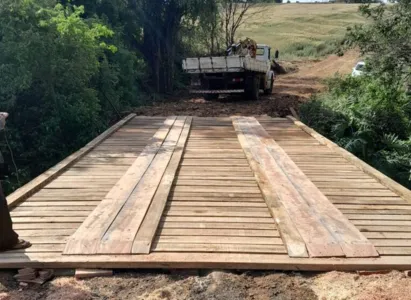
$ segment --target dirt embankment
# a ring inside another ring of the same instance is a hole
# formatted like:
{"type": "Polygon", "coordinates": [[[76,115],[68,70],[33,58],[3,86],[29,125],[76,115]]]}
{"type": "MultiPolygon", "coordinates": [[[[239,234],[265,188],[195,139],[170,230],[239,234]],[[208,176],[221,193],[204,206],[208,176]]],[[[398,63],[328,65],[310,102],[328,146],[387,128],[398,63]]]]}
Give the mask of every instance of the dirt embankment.
{"type": "Polygon", "coordinates": [[[337,73],[342,74],[349,74],[352,68],[358,60],[358,53],[354,51],[350,51],[341,57],[333,55],[321,61],[304,61],[287,63],[285,67],[292,71],[286,75],[282,75],[277,77],[273,94],[269,96],[261,96],[259,101],[249,101],[243,100],[241,96],[231,96],[221,97],[216,101],[206,101],[200,97],[183,97],[177,100],[170,100],[163,102],[158,102],[151,106],[137,108],[135,112],[140,115],[152,116],[183,115],[206,117],[214,116],[219,117],[235,115],[243,115],[247,116],[260,115],[278,116],[283,117],[290,114],[290,107],[297,109],[300,103],[306,101],[312,94],[320,91],[323,87],[323,80],[337,73]]]}
{"type": "Polygon", "coordinates": [[[410,299],[411,291],[411,278],[405,277],[403,273],[395,272],[379,275],[360,276],[354,273],[332,272],[320,274],[308,273],[252,272],[236,272],[210,271],[200,275],[186,275],[136,272],[118,274],[113,277],[105,278],[97,278],[81,281],[71,278],[58,278],[40,287],[31,287],[19,288],[14,282],[10,274],[0,274],[0,300],[35,300],[39,299],[54,300],[87,300],[91,299],[156,300],[164,299],[169,300],[290,300],[401,300],[410,299]]]}

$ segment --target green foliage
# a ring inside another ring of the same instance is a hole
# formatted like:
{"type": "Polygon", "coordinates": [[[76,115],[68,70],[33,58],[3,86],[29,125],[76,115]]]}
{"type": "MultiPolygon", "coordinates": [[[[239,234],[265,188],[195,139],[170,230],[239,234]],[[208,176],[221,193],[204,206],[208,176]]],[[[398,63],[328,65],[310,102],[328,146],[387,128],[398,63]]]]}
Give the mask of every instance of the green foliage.
{"type": "MultiPolygon", "coordinates": [[[[3,0],[0,5],[0,110],[9,112],[10,116],[7,123],[9,143],[15,155],[21,181],[27,181],[86,143],[106,127],[109,121],[113,119],[113,105],[118,109],[126,107],[125,102],[135,104],[136,84],[127,76],[136,76],[136,71],[129,69],[141,65],[135,56],[110,42],[115,33],[96,18],[83,19],[84,6],[65,6],[51,1],[15,0],[3,0]]],[[[6,183],[6,191],[10,191],[18,185],[13,174],[6,183]]],[[[9,149],[3,145],[1,149],[7,161],[11,162],[9,149]]]]}
{"type": "Polygon", "coordinates": [[[284,54],[288,57],[295,57],[299,58],[303,57],[308,58],[316,58],[323,57],[330,54],[336,53],[340,46],[341,42],[335,41],[327,41],[325,42],[314,43],[312,42],[297,42],[290,45],[284,50],[284,54]]]}
{"type": "Polygon", "coordinates": [[[380,79],[369,76],[365,76],[357,78],[350,77],[344,78],[335,78],[328,83],[329,91],[317,96],[313,101],[303,104],[300,108],[300,113],[303,121],[359,157],[406,186],[411,187],[410,175],[411,165],[411,113],[405,107],[409,104],[409,100],[404,92],[393,87],[384,85],[380,79]]]}
{"type": "Polygon", "coordinates": [[[322,133],[375,167],[407,187],[411,188],[411,97],[409,91],[409,87],[411,72],[411,0],[400,0],[398,4],[390,6],[376,6],[364,5],[360,7],[361,13],[373,21],[369,24],[348,29],[347,41],[350,46],[358,47],[366,57],[366,75],[359,77],[335,78],[329,81],[327,92],[320,95],[312,101],[301,106],[302,119],[322,133]]]}
{"type": "Polygon", "coordinates": [[[146,0],[2,0],[0,4],[0,111],[9,111],[6,134],[10,147],[1,139],[0,146],[7,162],[11,165],[11,148],[16,159],[17,168],[5,183],[6,194],[45,170],[89,141],[126,111],[147,102],[147,94],[171,93],[183,85],[185,79],[181,72],[181,59],[188,54],[199,55],[208,43],[210,24],[216,24],[218,18],[217,0],[172,0],[168,1],[146,0]],[[196,37],[198,33],[202,33],[201,38],[196,37]]]}
{"type": "Polygon", "coordinates": [[[347,40],[351,46],[358,46],[363,54],[367,54],[368,60],[369,71],[376,75],[387,84],[394,84],[400,86],[409,81],[411,76],[411,0],[402,0],[394,5],[380,5],[378,6],[364,5],[360,7],[360,12],[373,22],[369,25],[357,25],[349,29],[347,36],[347,40]]]}

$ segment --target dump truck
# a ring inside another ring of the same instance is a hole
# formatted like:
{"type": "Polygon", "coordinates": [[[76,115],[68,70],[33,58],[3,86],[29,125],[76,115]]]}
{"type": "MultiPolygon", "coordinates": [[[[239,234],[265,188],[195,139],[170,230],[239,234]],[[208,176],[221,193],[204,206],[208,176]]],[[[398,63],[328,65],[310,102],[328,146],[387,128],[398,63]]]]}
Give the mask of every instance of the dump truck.
{"type": "MultiPolygon", "coordinates": [[[[206,100],[218,99],[220,94],[230,94],[243,93],[247,100],[258,100],[261,92],[268,94],[272,94],[275,78],[274,68],[271,59],[271,47],[264,44],[257,44],[253,40],[247,39],[245,41],[241,41],[227,49],[226,55],[222,56],[209,57],[189,58],[184,59],[182,65],[184,71],[191,75],[191,80],[190,93],[203,94],[206,100]]],[[[278,51],[276,51],[276,58],[278,58],[278,51]]]]}

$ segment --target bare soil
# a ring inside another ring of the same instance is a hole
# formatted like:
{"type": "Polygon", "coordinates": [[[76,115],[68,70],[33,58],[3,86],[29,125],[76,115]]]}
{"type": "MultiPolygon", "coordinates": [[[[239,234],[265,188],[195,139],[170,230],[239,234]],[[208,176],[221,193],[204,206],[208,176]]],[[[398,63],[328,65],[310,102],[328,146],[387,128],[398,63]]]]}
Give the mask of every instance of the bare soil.
{"type": "Polygon", "coordinates": [[[406,277],[403,273],[394,271],[390,273],[361,276],[355,273],[333,272],[325,273],[243,272],[205,271],[200,275],[160,273],[135,271],[126,273],[119,272],[113,277],[77,280],[72,277],[60,277],[42,286],[19,287],[14,281],[11,273],[0,273],[0,300],[35,300],[39,299],[56,300],[87,300],[91,299],[156,300],[164,299],[171,300],[185,299],[190,300],[272,300],[293,300],[297,299],[312,300],[405,300],[411,298],[411,278],[406,277]]]}
{"type": "Polygon", "coordinates": [[[343,56],[332,55],[325,59],[320,61],[304,61],[288,62],[284,64],[285,69],[291,70],[289,74],[277,76],[274,89],[273,94],[268,96],[260,96],[259,101],[243,100],[242,95],[234,96],[220,96],[220,100],[207,101],[200,97],[193,97],[185,96],[175,99],[171,99],[161,102],[157,102],[150,106],[141,107],[135,110],[138,115],[153,116],[184,115],[204,117],[220,117],[236,115],[252,116],[261,115],[267,115],[275,117],[284,117],[290,114],[290,106],[298,111],[299,104],[309,99],[311,95],[320,91],[324,88],[324,79],[339,74],[344,75],[350,73],[352,68],[358,60],[358,53],[355,51],[349,51],[343,56]]]}

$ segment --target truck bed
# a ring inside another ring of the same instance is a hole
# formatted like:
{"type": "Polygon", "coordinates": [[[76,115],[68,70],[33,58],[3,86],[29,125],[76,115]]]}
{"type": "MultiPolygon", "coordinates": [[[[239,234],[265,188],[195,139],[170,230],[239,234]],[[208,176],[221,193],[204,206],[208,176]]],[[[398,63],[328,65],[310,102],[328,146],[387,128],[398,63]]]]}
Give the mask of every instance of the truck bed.
{"type": "Polygon", "coordinates": [[[252,72],[266,73],[268,69],[267,63],[250,57],[238,56],[221,56],[217,57],[211,57],[191,58],[187,58],[183,60],[183,69],[188,73],[212,73],[233,72],[254,71],[252,72]]]}

